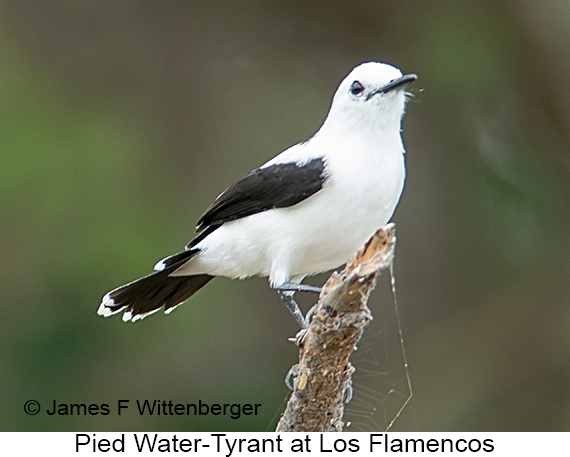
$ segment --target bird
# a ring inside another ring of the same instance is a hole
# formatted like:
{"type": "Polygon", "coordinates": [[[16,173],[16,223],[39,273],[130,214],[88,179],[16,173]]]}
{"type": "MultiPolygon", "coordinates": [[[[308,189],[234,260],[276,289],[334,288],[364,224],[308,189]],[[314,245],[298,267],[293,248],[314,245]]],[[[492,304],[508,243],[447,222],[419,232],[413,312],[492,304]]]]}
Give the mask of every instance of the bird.
{"type": "Polygon", "coordinates": [[[355,67],[341,82],[333,97],[328,114],[322,125],[312,137],[285,150],[230,186],[216,198],[197,221],[196,234],[183,251],[165,258],[156,264],[153,273],[104,294],[97,314],[107,317],[123,311],[122,321],[137,321],[162,309],[168,314],[217,276],[243,279],[254,276],[266,277],[302,328],[306,328],[308,323],[293,297],[296,292],[319,292],[322,288],[302,283],[306,277],[334,269],[344,264],[378,228],[389,222],[399,201],[405,181],[405,151],[401,135],[401,124],[409,94],[405,88],[417,78],[417,74],[403,74],[401,70],[389,64],[378,62],[365,62],[355,67]]]}

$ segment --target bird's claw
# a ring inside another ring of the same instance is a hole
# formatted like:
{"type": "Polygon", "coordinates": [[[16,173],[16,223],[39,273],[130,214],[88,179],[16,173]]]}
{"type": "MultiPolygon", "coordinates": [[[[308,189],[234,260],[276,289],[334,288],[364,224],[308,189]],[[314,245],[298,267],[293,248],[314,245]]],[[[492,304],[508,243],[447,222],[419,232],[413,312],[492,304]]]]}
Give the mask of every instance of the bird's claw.
{"type": "Polygon", "coordinates": [[[349,403],[352,400],[353,396],[353,392],[352,379],[350,379],[347,385],[343,394],[343,404],[345,405],[349,403]]]}
{"type": "Polygon", "coordinates": [[[285,381],[286,386],[292,391],[294,390],[293,383],[293,379],[297,376],[299,368],[298,364],[296,364],[291,367],[286,376],[285,381]]]}

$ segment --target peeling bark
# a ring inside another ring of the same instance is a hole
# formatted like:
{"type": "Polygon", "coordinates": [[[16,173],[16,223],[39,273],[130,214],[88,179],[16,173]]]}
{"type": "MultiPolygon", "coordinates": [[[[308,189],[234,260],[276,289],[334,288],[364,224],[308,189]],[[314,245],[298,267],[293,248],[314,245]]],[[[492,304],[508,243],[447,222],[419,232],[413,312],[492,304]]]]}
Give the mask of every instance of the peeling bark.
{"type": "Polygon", "coordinates": [[[325,284],[321,293],[308,329],[300,332],[295,340],[300,349],[299,362],[295,369],[294,388],[284,413],[277,426],[276,431],[298,431],[311,432],[342,431],[344,406],[348,401],[352,391],[351,381],[354,370],[348,359],[373,317],[367,305],[368,298],[376,283],[376,279],[380,272],[391,264],[394,255],[395,241],[395,225],[391,223],[379,229],[375,233],[347,264],[341,273],[334,272],[325,284]]]}

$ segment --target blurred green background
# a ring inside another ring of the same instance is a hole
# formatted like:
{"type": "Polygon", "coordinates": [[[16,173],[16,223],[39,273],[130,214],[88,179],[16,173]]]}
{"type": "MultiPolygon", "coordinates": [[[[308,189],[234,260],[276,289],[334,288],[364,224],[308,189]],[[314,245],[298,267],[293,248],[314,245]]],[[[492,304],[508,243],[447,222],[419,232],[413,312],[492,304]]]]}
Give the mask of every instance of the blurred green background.
{"type": "MultiPolygon", "coordinates": [[[[168,317],[160,313],[133,325],[95,315],[103,293],[149,272],[156,261],[184,247],[200,214],[225,187],[288,146],[312,135],[325,117],[336,86],[355,65],[368,60],[384,61],[419,75],[404,123],[408,178],[396,215],[398,299],[415,396],[393,429],[428,431],[555,431],[570,428],[570,2],[516,0],[393,2],[374,0],[157,1],[3,0],[0,4],[0,306],[0,431],[94,430],[253,431],[271,429],[287,392],[283,379],[298,353],[287,339],[296,332],[296,324],[264,279],[237,281],[219,278],[168,317]],[[176,403],[262,403],[258,417],[172,416],[139,417],[132,404],[138,399],[172,400],[176,403]],[[109,403],[110,416],[48,416],[44,410],[53,403],[109,403]],[[44,409],[36,416],[25,415],[23,405],[28,399],[38,400],[44,409]],[[116,415],[117,399],[131,400],[129,413],[116,415]]],[[[379,292],[374,300],[393,309],[393,304],[379,292]]]]}

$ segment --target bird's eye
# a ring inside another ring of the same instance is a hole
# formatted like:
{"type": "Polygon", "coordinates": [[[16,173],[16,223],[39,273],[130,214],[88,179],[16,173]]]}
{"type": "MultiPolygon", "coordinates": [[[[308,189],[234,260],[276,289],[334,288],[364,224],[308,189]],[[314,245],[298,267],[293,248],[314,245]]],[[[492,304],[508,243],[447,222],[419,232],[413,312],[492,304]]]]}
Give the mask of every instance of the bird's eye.
{"type": "Polygon", "coordinates": [[[351,84],[350,91],[352,95],[357,95],[361,94],[364,90],[364,86],[358,81],[355,81],[351,84]]]}

